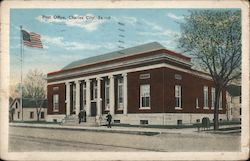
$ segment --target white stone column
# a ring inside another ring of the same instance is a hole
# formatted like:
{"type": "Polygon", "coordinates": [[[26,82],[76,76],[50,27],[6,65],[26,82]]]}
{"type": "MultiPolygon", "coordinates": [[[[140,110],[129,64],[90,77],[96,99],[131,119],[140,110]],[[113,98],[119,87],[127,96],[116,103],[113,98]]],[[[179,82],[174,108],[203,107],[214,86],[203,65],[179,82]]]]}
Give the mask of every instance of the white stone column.
{"type": "Polygon", "coordinates": [[[96,101],[97,105],[97,116],[100,116],[102,113],[101,98],[101,80],[103,79],[98,77],[96,80],[97,80],[97,103],[96,101]]]}
{"type": "Polygon", "coordinates": [[[75,97],[76,101],[75,99],[76,102],[75,107],[76,105],[75,114],[76,115],[78,115],[80,111],[80,83],[77,79],[77,81],[75,81],[76,87],[76,99],[75,97]]]}
{"type": "Polygon", "coordinates": [[[66,87],[66,114],[67,116],[70,115],[70,82],[67,82],[65,83],[66,87]]]}
{"type": "Polygon", "coordinates": [[[122,74],[123,78],[123,107],[124,105],[123,110],[123,114],[125,114],[126,116],[127,112],[127,105],[128,101],[127,96],[127,73],[124,73],[122,74]]]}
{"type": "Polygon", "coordinates": [[[114,76],[112,75],[109,76],[110,82],[110,88],[109,86],[110,92],[109,90],[110,98],[110,114],[113,115],[114,115],[114,109],[115,103],[115,99],[114,84],[114,76]]]}
{"type": "Polygon", "coordinates": [[[91,90],[90,92],[90,82],[91,82],[88,78],[86,81],[85,79],[86,85],[86,115],[89,116],[90,116],[91,112],[91,108],[90,110],[91,106],[91,102],[90,98],[91,100],[90,94],[91,90]]]}

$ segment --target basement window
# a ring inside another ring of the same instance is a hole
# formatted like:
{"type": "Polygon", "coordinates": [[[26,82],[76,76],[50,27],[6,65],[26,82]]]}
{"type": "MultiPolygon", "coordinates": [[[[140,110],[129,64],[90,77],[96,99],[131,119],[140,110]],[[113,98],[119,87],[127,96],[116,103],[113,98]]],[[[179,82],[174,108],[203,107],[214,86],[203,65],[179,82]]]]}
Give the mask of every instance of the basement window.
{"type": "Polygon", "coordinates": [[[182,120],[177,120],[177,125],[182,125],[182,120]]]}
{"type": "Polygon", "coordinates": [[[114,120],[114,123],[120,123],[120,120],[114,120]]]}
{"type": "Polygon", "coordinates": [[[148,124],[148,120],[140,120],[140,124],[143,125],[147,125],[148,124]]]}

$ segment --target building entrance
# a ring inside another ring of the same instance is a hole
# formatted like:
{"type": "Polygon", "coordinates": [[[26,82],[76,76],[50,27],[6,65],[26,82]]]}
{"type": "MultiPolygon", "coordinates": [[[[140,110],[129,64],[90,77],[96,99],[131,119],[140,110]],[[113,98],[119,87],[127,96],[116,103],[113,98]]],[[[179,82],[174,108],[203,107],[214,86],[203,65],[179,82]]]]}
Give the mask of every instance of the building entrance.
{"type": "Polygon", "coordinates": [[[96,116],[96,112],[97,108],[96,106],[96,102],[91,102],[91,116],[96,116]]]}

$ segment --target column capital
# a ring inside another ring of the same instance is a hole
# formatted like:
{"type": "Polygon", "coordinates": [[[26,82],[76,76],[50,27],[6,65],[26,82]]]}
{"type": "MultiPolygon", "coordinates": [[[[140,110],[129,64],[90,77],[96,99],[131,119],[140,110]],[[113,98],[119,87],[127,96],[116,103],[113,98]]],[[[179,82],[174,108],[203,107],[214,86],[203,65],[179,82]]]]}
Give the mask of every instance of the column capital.
{"type": "Polygon", "coordinates": [[[84,79],[85,82],[88,83],[86,82],[91,82],[91,79],[84,79]]]}
{"type": "Polygon", "coordinates": [[[127,73],[122,73],[123,78],[124,77],[127,77],[127,73]]]}
{"type": "Polygon", "coordinates": [[[65,85],[70,85],[72,83],[70,82],[65,82],[65,85]]]}
{"type": "Polygon", "coordinates": [[[103,80],[103,78],[99,77],[97,77],[96,80],[98,81],[99,80],[103,80]]]}
{"type": "Polygon", "coordinates": [[[80,84],[80,82],[82,81],[78,80],[73,81],[76,83],[74,84],[80,84]]]}
{"type": "Polygon", "coordinates": [[[108,75],[109,80],[110,79],[114,78],[114,75],[108,75]]]}

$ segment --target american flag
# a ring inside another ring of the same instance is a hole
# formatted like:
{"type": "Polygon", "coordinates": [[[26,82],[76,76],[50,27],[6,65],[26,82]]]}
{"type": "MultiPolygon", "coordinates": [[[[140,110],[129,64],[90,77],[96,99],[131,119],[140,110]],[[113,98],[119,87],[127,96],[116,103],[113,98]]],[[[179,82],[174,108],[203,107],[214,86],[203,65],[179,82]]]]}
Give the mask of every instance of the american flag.
{"type": "Polygon", "coordinates": [[[20,30],[22,31],[23,43],[25,45],[29,47],[38,48],[43,48],[43,46],[41,40],[41,36],[39,34],[32,32],[28,32],[24,30],[20,30]]]}

